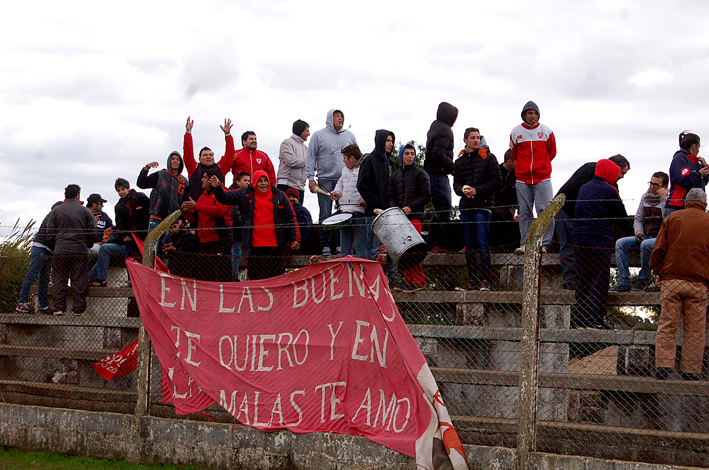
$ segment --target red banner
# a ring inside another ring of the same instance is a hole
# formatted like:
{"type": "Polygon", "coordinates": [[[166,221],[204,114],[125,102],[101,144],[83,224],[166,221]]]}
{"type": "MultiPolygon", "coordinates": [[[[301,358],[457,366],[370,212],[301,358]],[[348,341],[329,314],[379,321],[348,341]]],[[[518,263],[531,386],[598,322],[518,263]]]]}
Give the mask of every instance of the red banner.
{"type": "Polygon", "coordinates": [[[137,353],[138,339],[124,349],[91,365],[102,378],[109,380],[122,377],[134,371],[137,367],[137,353]]]}
{"type": "Polygon", "coordinates": [[[127,263],[141,317],[163,368],[163,401],[174,403],[177,414],[198,412],[217,402],[242,423],[264,431],[287,430],[300,433],[320,431],[359,435],[416,458],[420,468],[433,469],[434,452],[457,469],[467,469],[461,446],[428,365],[398,311],[379,263],[349,257],[339,260],[315,264],[275,278],[241,283],[206,282],[176,277],[132,262],[127,263]]]}

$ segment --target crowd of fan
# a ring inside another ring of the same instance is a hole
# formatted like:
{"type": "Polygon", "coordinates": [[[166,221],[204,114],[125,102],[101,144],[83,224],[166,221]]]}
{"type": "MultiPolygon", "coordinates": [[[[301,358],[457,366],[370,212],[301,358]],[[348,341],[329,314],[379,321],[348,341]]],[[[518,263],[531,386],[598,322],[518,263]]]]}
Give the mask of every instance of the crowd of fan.
{"type": "MultiPolygon", "coordinates": [[[[551,163],[557,153],[554,132],[539,122],[540,110],[532,100],[522,108],[522,123],[511,130],[509,149],[501,163],[491,152],[478,128],[469,127],[464,132],[464,147],[455,160],[453,129],[459,110],[448,103],[441,103],[427,136],[423,167],[416,165],[416,150],[410,143],[400,147],[397,164],[392,156],[396,137],[390,130],[376,130],[374,151],[363,156],[352,132],[344,128],[344,112],[334,108],[327,113],[326,127],[310,135],[309,125],[300,119],[293,123],[292,135],[280,145],[278,173],[268,155],[257,148],[257,135],[250,131],[241,134],[242,149],[235,150],[230,120],[224,121],[225,153],[217,163],[212,150],[204,146],[195,159],[192,136],[194,121],[187,117],[182,156],[177,150],[168,155],[165,170],[156,162],[147,163],[138,174],[137,187],[152,190],[150,197],[131,189],[127,179],[116,179],[115,225],[102,209],[106,200],[93,193],[82,206],[79,185],[67,185],[64,202],[57,202],[43,221],[32,245],[30,269],[21,290],[17,312],[30,313],[28,301],[31,284],[38,279],[38,313],[63,315],[70,284],[75,315],[86,310],[85,286],[105,287],[110,259],[140,256],[144,237],[171,213],[180,209],[182,216],[159,241],[158,254],[174,275],[214,281],[238,281],[243,258],[249,280],[276,276],[285,272],[285,256],[292,253],[352,256],[380,260],[385,267],[391,288],[416,291],[426,285],[422,266],[400,272],[371,228],[377,213],[398,206],[421,234],[424,209],[431,201],[434,215],[428,224],[427,244],[432,254],[454,250],[450,176],[454,176],[452,190],[460,197],[459,210],[468,281],[460,290],[491,290],[491,246],[516,247],[515,253],[525,254],[527,234],[536,213],[540,213],[552,202],[551,163]],[[306,187],[318,197],[319,213],[317,230],[303,202],[306,187]],[[326,230],[335,203],[336,214],[348,214],[346,223],[331,225],[338,230],[326,230]],[[54,310],[50,309],[47,292],[51,272],[54,281],[54,310]],[[231,171],[234,182],[226,189],[226,177],[231,171]],[[208,256],[210,269],[202,269],[208,256]]],[[[674,333],[683,314],[685,324],[683,371],[693,378],[701,367],[709,276],[709,243],[697,235],[708,223],[704,186],[709,177],[709,167],[699,154],[700,138],[693,133],[682,133],[668,173],[654,172],[631,225],[616,185],[631,167],[622,154],[582,165],[560,189],[567,201],[542,237],[542,251],[547,253],[556,232],[563,275],[562,288],[575,291],[577,308],[572,327],[604,328],[613,244],[619,280],[611,292],[642,291],[652,284],[654,271],[662,293],[662,313],[658,335],[658,378],[665,378],[674,364],[674,333]],[[630,280],[629,255],[639,251],[642,266],[634,284],[630,280]]]]}

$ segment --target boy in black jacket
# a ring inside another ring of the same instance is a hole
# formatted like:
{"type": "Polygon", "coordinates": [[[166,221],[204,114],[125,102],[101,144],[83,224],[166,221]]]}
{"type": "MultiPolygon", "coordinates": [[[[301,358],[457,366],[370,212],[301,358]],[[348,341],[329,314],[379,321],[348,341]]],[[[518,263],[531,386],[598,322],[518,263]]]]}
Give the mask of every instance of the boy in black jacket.
{"type": "Polygon", "coordinates": [[[475,128],[467,128],[464,137],[466,148],[455,162],[454,181],[453,185],[455,193],[461,196],[460,205],[460,219],[463,225],[466,261],[469,279],[465,286],[455,288],[459,290],[472,290],[478,288],[486,291],[490,289],[491,253],[490,255],[489,237],[491,214],[495,202],[494,195],[501,181],[499,164],[495,156],[485,148],[480,148],[480,131],[475,128]],[[480,265],[477,261],[478,252],[480,256],[480,265]]]}
{"type": "MultiPolygon", "coordinates": [[[[390,206],[402,209],[416,229],[420,234],[422,229],[421,220],[426,205],[431,199],[429,176],[424,170],[415,165],[416,151],[412,144],[407,144],[400,149],[399,155],[401,167],[391,175],[390,188],[390,206]]],[[[404,277],[403,289],[409,291],[415,291],[425,287],[425,276],[421,263],[411,269],[401,271],[404,277]]]]}

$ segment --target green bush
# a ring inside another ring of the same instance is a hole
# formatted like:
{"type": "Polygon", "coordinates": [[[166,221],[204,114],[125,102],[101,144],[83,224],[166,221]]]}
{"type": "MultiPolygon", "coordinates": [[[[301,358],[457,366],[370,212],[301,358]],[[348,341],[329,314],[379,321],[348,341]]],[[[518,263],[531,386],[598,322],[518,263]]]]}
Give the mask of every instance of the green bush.
{"type": "Polygon", "coordinates": [[[32,221],[23,229],[19,229],[19,218],[11,231],[10,235],[0,241],[0,313],[6,313],[13,312],[16,305],[21,287],[29,267],[30,253],[30,249],[33,237],[32,229],[36,221],[32,221]]]}

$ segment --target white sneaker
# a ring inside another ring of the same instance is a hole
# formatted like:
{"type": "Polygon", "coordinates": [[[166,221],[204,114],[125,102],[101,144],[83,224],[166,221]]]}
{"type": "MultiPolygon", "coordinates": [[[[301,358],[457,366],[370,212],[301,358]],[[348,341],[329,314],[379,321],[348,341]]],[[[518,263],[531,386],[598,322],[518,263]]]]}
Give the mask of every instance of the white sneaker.
{"type": "Polygon", "coordinates": [[[547,249],[546,247],[542,247],[542,248],[541,252],[543,253],[547,253],[547,249]]]}
{"type": "Polygon", "coordinates": [[[515,254],[524,255],[525,253],[525,246],[520,246],[519,248],[515,249],[515,254]]]}
{"type": "Polygon", "coordinates": [[[54,311],[53,314],[55,316],[63,316],[64,314],[64,312],[62,311],[54,311]]]}

